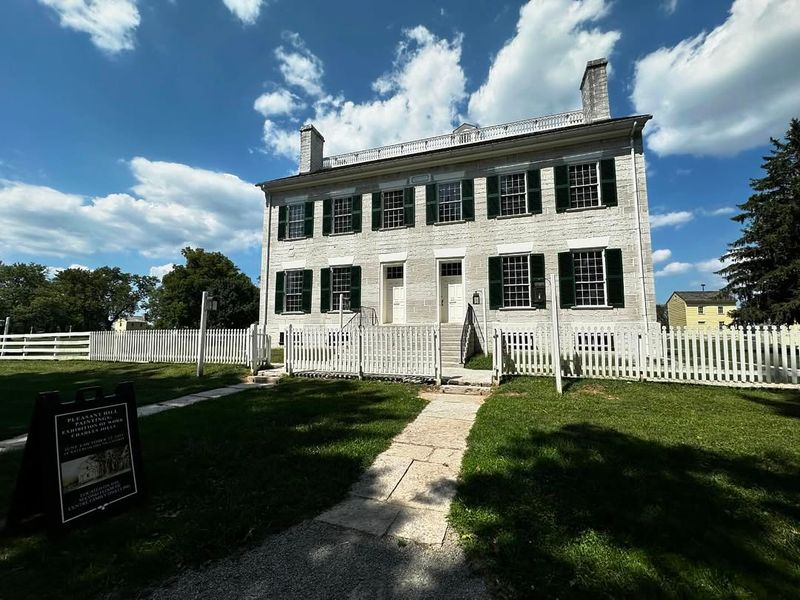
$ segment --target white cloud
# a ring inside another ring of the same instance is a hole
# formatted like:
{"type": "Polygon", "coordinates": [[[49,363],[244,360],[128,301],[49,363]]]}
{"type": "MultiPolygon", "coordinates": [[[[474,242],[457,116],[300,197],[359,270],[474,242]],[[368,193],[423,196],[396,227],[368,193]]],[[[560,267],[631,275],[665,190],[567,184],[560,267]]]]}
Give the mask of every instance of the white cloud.
{"type": "Polygon", "coordinates": [[[721,216],[730,215],[736,213],[737,209],[733,207],[720,207],[722,208],[713,209],[709,211],[705,211],[706,216],[721,216]]]}
{"type": "Polygon", "coordinates": [[[254,24],[258,18],[261,8],[264,3],[264,0],[223,0],[226,7],[242,22],[249,25],[254,24]]]}
{"type": "Polygon", "coordinates": [[[134,48],[134,33],[140,22],[140,17],[135,0],[39,0],[40,3],[53,9],[60,16],[60,24],[64,27],[89,34],[93,43],[99,48],[111,54],[134,48]]]}
{"type": "Polygon", "coordinates": [[[769,136],[781,137],[800,104],[800,78],[789,75],[790,65],[795,65],[800,54],[800,0],[735,0],[726,21],[715,29],[681,41],[673,47],[661,48],[640,59],[636,64],[632,100],[638,112],[652,113],[654,117],[648,136],[648,145],[660,155],[686,153],[698,155],[728,155],[768,143],[769,136]]]}
{"type": "Polygon", "coordinates": [[[673,226],[678,227],[692,220],[694,217],[693,213],[689,211],[676,211],[662,214],[651,214],[650,219],[651,229],[668,226],[673,226]]]}
{"type": "MultiPolygon", "coordinates": [[[[360,103],[314,90],[313,85],[305,92],[311,96],[317,96],[313,103],[313,114],[309,119],[326,138],[326,156],[438,134],[452,129],[457,120],[459,103],[465,98],[465,75],[460,65],[461,49],[461,35],[450,40],[438,38],[423,26],[403,31],[403,38],[398,46],[392,69],[373,82],[372,88],[378,96],[360,103]]],[[[264,143],[270,151],[295,159],[299,151],[299,135],[294,124],[282,125],[274,120],[267,119],[264,124],[264,143]]],[[[287,85],[297,85],[298,75],[293,71],[286,71],[281,67],[287,85]]],[[[318,73],[322,74],[322,65],[318,58],[306,50],[311,64],[319,63],[318,73]]],[[[297,36],[291,38],[296,47],[306,48],[297,36]]]]}
{"type": "Polygon", "coordinates": [[[720,270],[728,264],[717,258],[713,258],[695,263],[697,270],[701,272],[713,273],[720,270]]]}
{"type": "Polygon", "coordinates": [[[305,106],[299,99],[299,98],[286,89],[280,89],[275,91],[263,94],[256,99],[254,103],[254,109],[260,113],[265,117],[276,115],[287,115],[291,114],[305,106]]]}
{"type": "Polygon", "coordinates": [[[258,246],[260,242],[259,227],[262,217],[263,196],[255,187],[233,175],[189,167],[183,164],[153,161],[137,156],[128,164],[136,181],[131,193],[117,193],[92,198],[17,181],[0,180],[0,220],[3,224],[3,234],[0,238],[0,251],[51,256],[89,255],[99,252],[135,251],[146,257],[175,256],[184,245],[201,246],[225,252],[258,246]]]}
{"type": "Polygon", "coordinates": [[[678,0],[662,0],[661,5],[663,11],[670,15],[674,14],[676,12],[678,4],[678,0]]]}
{"type": "Polygon", "coordinates": [[[617,31],[603,31],[594,24],[608,13],[609,4],[604,0],[549,0],[545,2],[532,0],[521,8],[516,33],[495,56],[486,80],[470,98],[468,111],[471,119],[483,125],[493,124],[558,112],[580,107],[579,84],[587,61],[610,55],[621,34],[617,31]]]}
{"type": "Polygon", "coordinates": [[[679,262],[675,262],[667,263],[662,269],[655,272],[656,277],[684,274],[692,270],[693,268],[693,263],[679,262]]]}
{"type": "Polygon", "coordinates": [[[279,62],[279,69],[286,83],[299,88],[309,95],[316,97],[323,95],[321,81],[324,70],[322,61],[307,48],[304,42],[297,33],[288,32],[283,35],[289,45],[288,49],[284,46],[279,46],[275,51],[275,55],[279,62]]]}
{"type": "Polygon", "coordinates": [[[149,272],[149,276],[156,277],[159,281],[163,279],[163,277],[174,269],[175,265],[174,263],[165,263],[167,264],[156,266],[150,267],[149,272]]]}
{"type": "Polygon", "coordinates": [[[652,260],[654,264],[655,264],[669,260],[671,257],[672,253],[670,249],[657,249],[652,252],[652,260]]]}

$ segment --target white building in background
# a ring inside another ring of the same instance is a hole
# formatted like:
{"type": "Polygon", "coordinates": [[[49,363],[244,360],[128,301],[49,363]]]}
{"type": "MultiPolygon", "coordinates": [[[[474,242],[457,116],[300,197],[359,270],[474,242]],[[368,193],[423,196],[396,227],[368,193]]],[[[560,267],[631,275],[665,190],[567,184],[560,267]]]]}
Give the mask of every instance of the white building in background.
{"type": "MultiPolygon", "coordinates": [[[[561,323],[582,322],[655,323],[656,313],[642,131],[650,115],[610,117],[605,59],[588,62],[580,87],[583,106],[580,110],[487,127],[464,124],[447,135],[325,157],[323,136],[310,124],[301,129],[300,174],[258,184],[266,195],[261,282],[260,321],[278,342],[288,325],[338,325],[340,301],[347,320],[358,311],[373,311],[379,325],[442,323],[444,329],[460,330],[473,297],[486,305],[488,324],[551,322],[546,276],[557,274],[561,323]]],[[[482,321],[484,305],[474,309],[482,321]]]]}
{"type": "Polygon", "coordinates": [[[148,329],[152,328],[152,324],[148,323],[144,316],[140,315],[134,315],[129,317],[122,317],[115,320],[112,324],[112,330],[120,332],[125,331],[148,329]]]}

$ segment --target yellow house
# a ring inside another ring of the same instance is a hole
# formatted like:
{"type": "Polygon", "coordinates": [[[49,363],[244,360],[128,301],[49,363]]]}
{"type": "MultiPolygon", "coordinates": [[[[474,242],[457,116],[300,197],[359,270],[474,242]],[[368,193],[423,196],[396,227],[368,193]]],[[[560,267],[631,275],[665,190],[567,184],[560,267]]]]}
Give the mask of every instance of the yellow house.
{"type": "Polygon", "coordinates": [[[150,329],[151,325],[146,320],[143,316],[138,315],[134,315],[127,318],[122,317],[115,320],[112,324],[112,330],[120,332],[123,331],[150,329]]]}
{"type": "Polygon", "coordinates": [[[732,297],[722,294],[718,291],[674,291],[667,302],[668,317],[670,326],[678,326],[696,329],[715,329],[731,325],[732,321],[730,314],[736,307],[735,301],[732,297]]]}

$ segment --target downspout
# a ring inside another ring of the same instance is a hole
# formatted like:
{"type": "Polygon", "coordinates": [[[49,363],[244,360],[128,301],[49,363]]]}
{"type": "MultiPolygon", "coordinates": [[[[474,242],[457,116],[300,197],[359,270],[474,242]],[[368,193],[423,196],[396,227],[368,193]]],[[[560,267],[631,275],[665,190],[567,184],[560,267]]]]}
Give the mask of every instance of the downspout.
{"type": "Polygon", "coordinates": [[[630,148],[632,168],[634,198],[636,218],[637,239],[637,248],[639,257],[640,283],[641,298],[643,310],[645,332],[649,334],[649,321],[646,297],[645,282],[644,260],[642,244],[642,232],[640,208],[640,201],[638,187],[638,174],[637,170],[634,144],[635,130],[638,121],[634,121],[630,135],[630,148]]]}
{"type": "Polygon", "coordinates": [[[262,245],[262,266],[260,320],[262,327],[266,328],[268,316],[268,303],[269,281],[271,254],[270,250],[271,238],[272,211],[271,198],[269,193],[266,189],[262,187],[265,197],[265,204],[267,224],[264,242],[262,245]]]}

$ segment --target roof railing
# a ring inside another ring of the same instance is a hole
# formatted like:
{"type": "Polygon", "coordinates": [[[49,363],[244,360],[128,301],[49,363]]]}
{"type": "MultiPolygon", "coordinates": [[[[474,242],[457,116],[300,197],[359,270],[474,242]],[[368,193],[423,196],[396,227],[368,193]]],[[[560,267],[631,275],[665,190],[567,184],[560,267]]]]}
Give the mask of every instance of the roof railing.
{"type": "Polygon", "coordinates": [[[456,147],[474,143],[557,129],[585,123],[582,109],[558,114],[526,119],[509,123],[484,127],[477,127],[438,136],[347,153],[323,158],[323,169],[335,168],[382,159],[411,155],[434,150],[456,147]]]}

